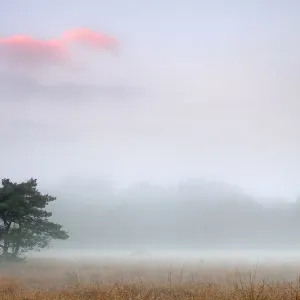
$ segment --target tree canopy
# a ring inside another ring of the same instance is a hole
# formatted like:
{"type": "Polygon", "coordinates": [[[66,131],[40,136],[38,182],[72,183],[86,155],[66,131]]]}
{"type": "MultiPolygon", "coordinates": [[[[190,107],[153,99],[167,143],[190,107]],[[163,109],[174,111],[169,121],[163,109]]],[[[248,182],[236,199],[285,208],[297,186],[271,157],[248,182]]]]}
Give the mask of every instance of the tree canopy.
{"type": "Polygon", "coordinates": [[[47,194],[43,195],[37,190],[37,180],[32,178],[25,182],[15,183],[7,179],[2,179],[2,187],[0,187],[0,255],[1,259],[11,259],[16,260],[21,258],[27,251],[38,251],[43,248],[47,247],[52,239],[59,239],[64,240],[69,238],[68,233],[62,229],[62,225],[49,221],[49,217],[53,215],[44,208],[51,202],[55,201],[56,198],[47,194]]]}

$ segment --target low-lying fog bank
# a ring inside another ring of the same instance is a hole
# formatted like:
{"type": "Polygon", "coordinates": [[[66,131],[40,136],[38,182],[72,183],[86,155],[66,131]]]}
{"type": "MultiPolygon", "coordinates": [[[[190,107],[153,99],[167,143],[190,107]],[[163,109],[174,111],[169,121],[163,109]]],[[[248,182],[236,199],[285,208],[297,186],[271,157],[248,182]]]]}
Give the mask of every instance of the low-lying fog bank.
{"type": "Polygon", "coordinates": [[[153,251],[133,254],[127,251],[73,251],[60,252],[50,251],[30,256],[26,262],[6,265],[0,268],[0,276],[19,279],[28,286],[43,287],[60,287],[70,284],[96,284],[100,283],[111,284],[133,282],[156,284],[175,283],[215,282],[225,283],[229,280],[237,281],[241,279],[247,281],[252,280],[283,281],[293,281],[299,278],[300,259],[298,253],[263,252],[234,252],[202,251],[197,252],[153,251]]]}
{"type": "Polygon", "coordinates": [[[279,263],[300,263],[300,251],[294,250],[243,250],[230,249],[224,250],[218,250],[214,249],[208,250],[158,250],[146,249],[124,250],[113,249],[107,250],[75,250],[56,250],[52,249],[43,252],[35,253],[30,256],[32,258],[38,258],[65,259],[73,261],[108,261],[112,262],[127,261],[150,261],[180,263],[188,262],[195,263],[227,263],[234,264],[245,263],[249,264],[264,263],[270,263],[274,264],[279,263]]]}

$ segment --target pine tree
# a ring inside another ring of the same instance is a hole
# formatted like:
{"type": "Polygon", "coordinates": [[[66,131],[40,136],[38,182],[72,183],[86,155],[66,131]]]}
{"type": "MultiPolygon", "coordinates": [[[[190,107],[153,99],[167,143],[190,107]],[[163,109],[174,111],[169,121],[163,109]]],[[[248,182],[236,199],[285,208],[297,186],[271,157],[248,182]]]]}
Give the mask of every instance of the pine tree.
{"type": "Polygon", "coordinates": [[[0,191],[0,257],[5,260],[10,259],[16,260],[21,258],[22,255],[29,251],[38,251],[43,248],[47,247],[52,239],[59,239],[64,240],[69,238],[68,233],[62,229],[62,225],[51,222],[48,218],[52,216],[52,213],[45,210],[45,206],[57,199],[47,194],[43,195],[37,190],[37,179],[31,179],[26,182],[18,183],[14,183],[7,179],[3,179],[0,191]]]}

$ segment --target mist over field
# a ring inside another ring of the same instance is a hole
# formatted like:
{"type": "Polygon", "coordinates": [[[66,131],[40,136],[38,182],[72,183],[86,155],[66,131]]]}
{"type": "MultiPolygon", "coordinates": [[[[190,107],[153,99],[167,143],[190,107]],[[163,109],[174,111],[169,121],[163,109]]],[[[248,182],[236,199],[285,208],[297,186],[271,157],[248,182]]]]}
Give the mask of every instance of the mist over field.
{"type": "Polygon", "coordinates": [[[143,183],[124,189],[117,189],[107,182],[77,182],[70,186],[66,183],[63,190],[59,187],[53,193],[61,200],[51,206],[53,213],[53,218],[64,225],[70,233],[70,238],[66,241],[54,243],[48,253],[52,255],[57,254],[64,250],[70,255],[97,256],[118,256],[128,258],[152,258],[161,256],[182,258],[185,256],[199,260],[211,259],[215,256],[221,258],[221,253],[230,260],[245,257],[259,260],[274,256],[283,259],[296,256],[300,245],[297,236],[299,224],[299,202],[280,198],[259,198],[248,194],[237,188],[221,182],[212,182],[204,180],[192,180],[172,186],[157,186],[143,183]]]}
{"type": "Polygon", "coordinates": [[[49,206],[55,221],[63,225],[71,236],[67,241],[53,241],[51,248],[36,255],[67,257],[157,258],[162,259],[190,258],[201,261],[220,259],[232,260],[297,259],[300,252],[300,129],[300,72],[300,42],[299,3],[295,1],[280,2],[250,1],[240,4],[217,1],[204,3],[195,1],[185,2],[100,1],[51,1],[6,1],[0,11],[0,177],[18,181],[36,177],[41,191],[57,197],[57,201],[49,206]]]}

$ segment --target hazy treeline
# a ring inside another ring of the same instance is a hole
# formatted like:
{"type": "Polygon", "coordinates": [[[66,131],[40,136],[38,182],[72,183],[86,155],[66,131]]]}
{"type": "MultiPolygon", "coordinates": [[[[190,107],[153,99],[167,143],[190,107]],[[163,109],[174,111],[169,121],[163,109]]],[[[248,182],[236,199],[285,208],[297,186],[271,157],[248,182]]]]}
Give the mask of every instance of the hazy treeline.
{"type": "Polygon", "coordinates": [[[63,184],[52,191],[58,200],[52,208],[56,220],[63,223],[71,235],[70,239],[62,244],[62,247],[143,247],[185,247],[189,248],[200,247],[248,247],[300,247],[300,220],[300,204],[295,201],[287,201],[279,199],[259,199],[247,194],[238,188],[222,183],[198,180],[185,182],[172,187],[163,187],[142,183],[123,190],[115,190],[111,184],[103,182],[76,182],[63,184]]]}

